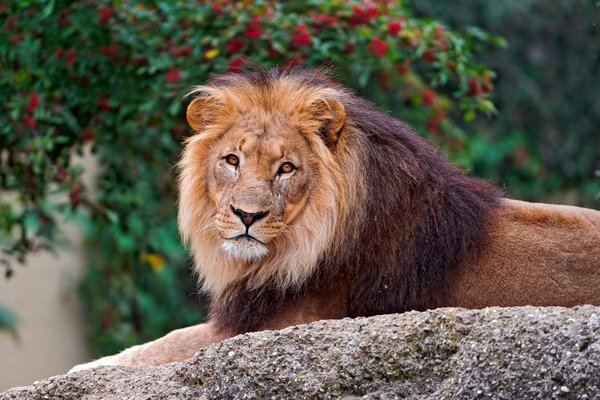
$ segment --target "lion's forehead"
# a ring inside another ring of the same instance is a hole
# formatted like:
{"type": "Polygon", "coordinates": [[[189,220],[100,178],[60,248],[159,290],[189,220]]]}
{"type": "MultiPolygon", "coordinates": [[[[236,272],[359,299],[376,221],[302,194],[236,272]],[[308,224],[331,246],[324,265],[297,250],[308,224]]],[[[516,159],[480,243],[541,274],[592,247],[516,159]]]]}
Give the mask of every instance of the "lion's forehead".
{"type": "Polygon", "coordinates": [[[258,106],[250,110],[234,110],[232,116],[233,122],[241,125],[252,126],[263,126],[267,127],[271,126],[275,127],[277,126],[294,125],[295,120],[288,110],[272,109],[258,106]]]}
{"type": "Polygon", "coordinates": [[[261,123],[245,121],[240,121],[239,123],[233,122],[227,132],[223,135],[221,139],[226,151],[239,152],[248,157],[271,162],[278,160],[293,161],[298,161],[302,154],[307,154],[309,149],[297,128],[290,124],[283,124],[272,121],[264,121],[261,123]]]}
{"type": "Polygon", "coordinates": [[[262,159],[275,160],[284,158],[288,152],[289,147],[283,138],[273,135],[265,135],[245,134],[238,138],[236,147],[240,152],[248,157],[252,157],[258,159],[262,159]]]}

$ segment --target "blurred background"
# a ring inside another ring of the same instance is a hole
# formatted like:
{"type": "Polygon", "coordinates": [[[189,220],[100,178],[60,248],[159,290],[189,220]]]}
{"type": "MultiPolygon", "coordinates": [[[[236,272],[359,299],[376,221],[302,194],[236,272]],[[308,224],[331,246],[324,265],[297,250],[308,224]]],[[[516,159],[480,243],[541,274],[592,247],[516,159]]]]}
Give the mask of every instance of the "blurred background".
{"type": "Polygon", "coordinates": [[[269,1],[60,1],[13,0],[0,2],[0,272],[0,390],[66,371],[75,364],[160,336],[173,329],[203,320],[207,303],[197,292],[190,260],[178,238],[176,220],[176,164],[183,141],[190,133],[185,121],[186,92],[219,72],[241,68],[245,63],[328,68],[337,79],[404,121],[441,148],[447,156],[471,174],[493,181],[514,198],[600,208],[600,6],[595,0],[468,0],[356,1],[322,0],[281,2],[269,1]]]}

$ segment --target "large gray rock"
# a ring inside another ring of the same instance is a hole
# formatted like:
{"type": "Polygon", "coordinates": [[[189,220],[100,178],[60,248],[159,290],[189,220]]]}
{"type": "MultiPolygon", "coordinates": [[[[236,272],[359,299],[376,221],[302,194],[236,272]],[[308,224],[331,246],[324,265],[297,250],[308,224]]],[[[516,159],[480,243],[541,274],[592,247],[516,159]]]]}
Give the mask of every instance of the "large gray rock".
{"type": "Polygon", "coordinates": [[[510,399],[551,398],[580,399],[600,399],[600,307],[582,306],[573,308],[548,307],[491,308],[482,310],[447,309],[364,318],[324,321],[277,331],[245,334],[201,350],[191,360],[157,367],[103,367],[66,376],[58,376],[1,394],[0,399],[165,399],[188,398],[215,399],[281,399],[359,398],[380,399],[409,398],[444,399],[502,398],[510,399]]]}

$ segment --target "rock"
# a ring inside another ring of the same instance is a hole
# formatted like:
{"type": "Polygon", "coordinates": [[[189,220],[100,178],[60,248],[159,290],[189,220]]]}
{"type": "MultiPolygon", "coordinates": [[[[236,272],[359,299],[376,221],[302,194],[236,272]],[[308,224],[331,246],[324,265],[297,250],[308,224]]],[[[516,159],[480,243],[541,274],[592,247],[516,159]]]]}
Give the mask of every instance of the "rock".
{"type": "Polygon", "coordinates": [[[0,399],[169,399],[188,398],[211,399],[301,399],[361,398],[374,399],[415,398],[430,399],[517,398],[600,399],[600,307],[580,306],[575,308],[545,307],[491,308],[480,310],[450,308],[364,318],[322,321],[281,330],[245,334],[200,350],[191,360],[154,367],[102,367],[65,376],[57,376],[0,394],[0,399]]]}

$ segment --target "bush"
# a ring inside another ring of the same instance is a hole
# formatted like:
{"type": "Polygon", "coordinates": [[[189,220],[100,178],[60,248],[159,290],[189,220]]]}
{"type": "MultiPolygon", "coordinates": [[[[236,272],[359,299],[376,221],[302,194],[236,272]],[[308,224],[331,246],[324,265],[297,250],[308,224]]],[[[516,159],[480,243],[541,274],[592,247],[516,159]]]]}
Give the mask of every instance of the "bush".
{"type": "Polygon", "coordinates": [[[489,99],[494,73],[474,61],[473,53],[489,43],[502,44],[502,40],[475,30],[457,34],[435,21],[413,18],[406,7],[394,2],[369,2],[318,0],[304,3],[267,1],[249,2],[147,1],[43,1],[23,0],[0,4],[0,15],[4,25],[0,37],[1,62],[0,89],[0,188],[17,201],[0,200],[0,230],[5,234],[1,242],[6,274],[12,274],[11,258],[23,259],[29,251],[53,248],[57,240],[56,224],[57,216],[84,219],[88,241],[88,266],[82,286],[93,350],[104,355],[201,319],[201,311],[193,296],[194,282],[188,275],[188,260],[178,240],[175,213],[176,192],[174,170],[181,143],[190,132],[184,122],[182,99],[191,86],[222,70],[239,68],[246,59],[265,66],[281,65],[330,66],[342,82],[365,94],[421,129],[427,129],[455,160],[469,166],[466,136],[453,121],[473,118],[476,112],[491,113],[495,110],[489,99]],[[89,144],[103,167],[94,192],[81,183],[81,169],[73,165],[73,156],[89,144]]]}
{"type": "MultiPolygon", "coordinates": [[[[582,205],[599,207],[600,182],[594,175],[595,170],[600,169],[600,93],[598,89],[600,42],[598,38],[600,31],[600,3],[587,0],[563,0],[551,2],[543,0],[500,0],[492,2],[413,0],[414,9],[420,14],[439,19],[458,29],[472,24],[501,35],[510,42],[510,54],[491,47],[480,54],[486,64],[492,65],[498,74],[494,102],[499,110],[498,119],[478,121],[477,132],[470,135],[482,142],[472,156],[479,174],[499,177],[516,197],[525,199],[567,201],[582,205]]],[[[468,130],[475,131],[473,124],[468,130]]]]}

